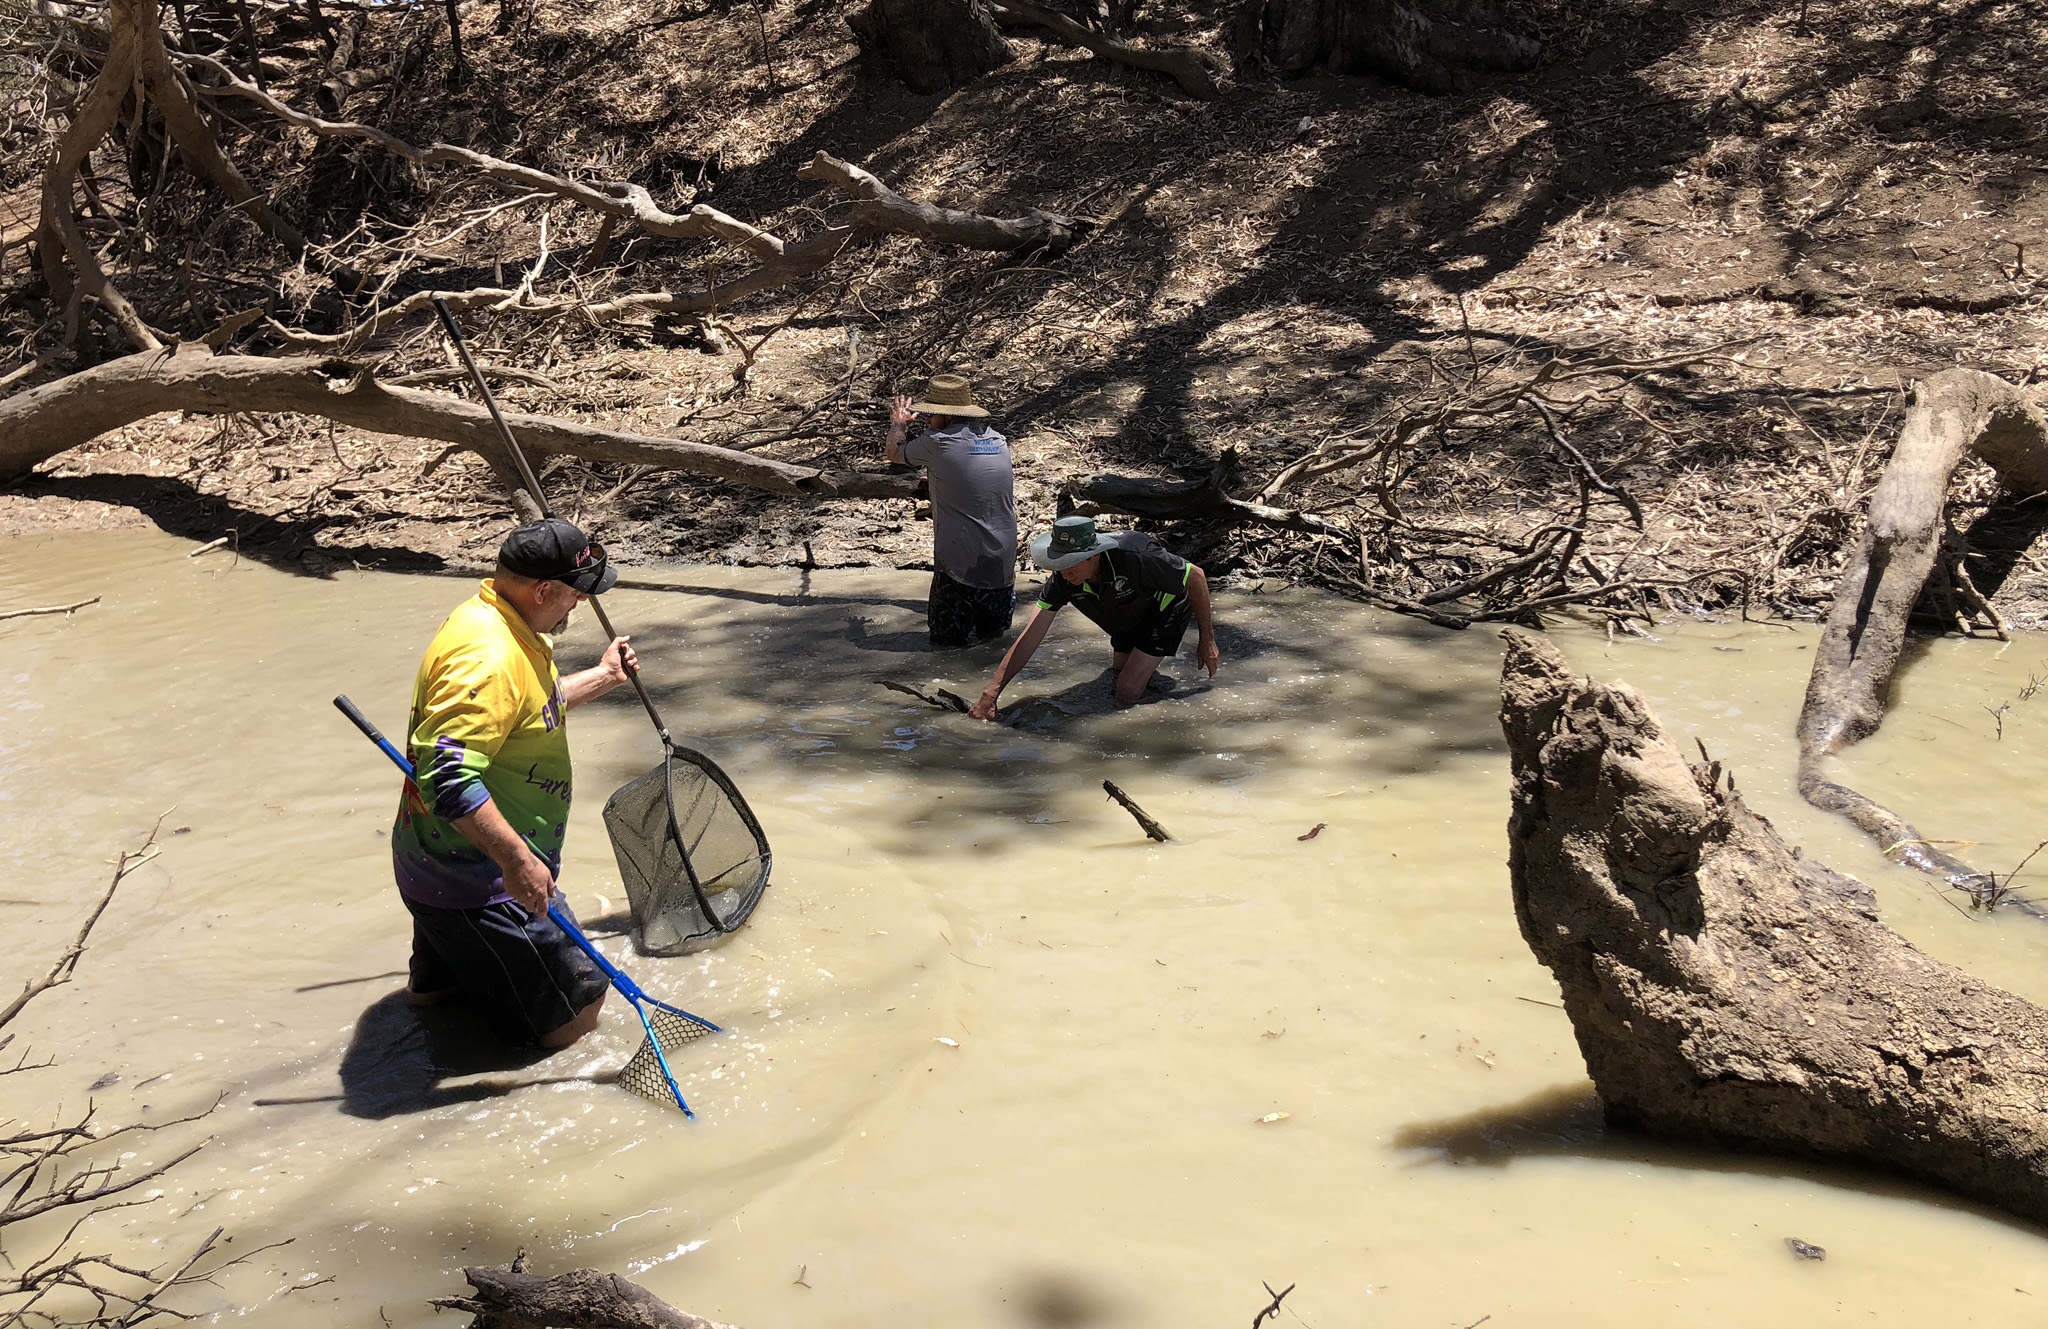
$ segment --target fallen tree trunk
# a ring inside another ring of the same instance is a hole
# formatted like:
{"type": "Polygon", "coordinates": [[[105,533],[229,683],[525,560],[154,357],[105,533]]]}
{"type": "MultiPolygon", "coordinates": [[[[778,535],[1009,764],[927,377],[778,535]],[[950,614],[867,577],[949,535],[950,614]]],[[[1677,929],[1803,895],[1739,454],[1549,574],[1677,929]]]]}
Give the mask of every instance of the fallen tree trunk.
{"type": "Polygon", "coordinates": [[[1937,374],[1917,386],[1894,454],[1871,496],[1865,533],[1838,582],[1797,725],[1800,794],[1812,805],[1846,816],[1879,843],[1887,857],[1944,879],[1986,904],[1997,883],[1930,844],[1910,823],[1871,799],[1824,777],[1823,760],[1873,733],[1880,727],[1905,638],[1907,619],[1941,557],[1946,498],[1952,476],[1965,454],[1973,450],[1995,469],[2008,489],[2027,497],[2048,491],[2048,420],[2017,388],[1989,373],[1959,368],[1937,374]]]}
{"type": "Polygon", "coordinates": [[[1514,904],[1523,938],[1557,979],[1580,1047],[1610,1123],[1686,1141],[1874,1163],[1942,1184],[2036,1222],[2048,1221],[2048,1011],[1926,956],[1882,924],[1867,886],[1802,857],[1742,803],[1717,763],[1690,767],[1634,689],[1573,676],[1556,647],[1535,637],[1508,633],[1500,713],[1514,772],[1509,855],[1514,904]]]}
{"type": "Polygon", "coordinates": [[[1342,537],[1348,541],[1357,538],[1348,529],[1308,513],[1232,498],[1226,488],[1236,470],[1236,456],[1227,451],[1209,475],[1199,480],[1171,480],[1103,474],[1074,479],[1061,486],[1059,515],[1097,515],[1106,511],[1159,520],[1219,520],[1235,525],[1254,524],[1285,530],[1342,537]]]}
{"type": "Polygon", "coordinates": [[[678,1310],[644,1288],[622,1277],[586,1269],[550,1277],[527,1274],[516,1261],[512,1267],[465,1267],[464,1274],[474,1295],[434,1299],[433,1306],[472,1312],[479,1317],[473,1324],[490,1329],[732,1329],[727,1326],[678,1310]]]}
{"type": "MultiPolygon", "coordinates": [[[[344,360],[213,355],[202,345],[185,344],[169,352],[140,353],[110,361],[0,401],[0,485],[25,478],[39,463],[108,431],[168,410],[200,413],[283,412],[313,415],[372,432],[445,441],[492,459],[501,457],[502,447],[486,409],[463,399],[380,383],[366,366],[344,360]]],[[[649,436],[510,411],[505,416],[523,447],[536,454],[569,454],[593,461],[633,463],[710,476],[770,492],[826,496],[909,497],[915,481],[910,477],[824,470],[776,461],[720,447],[649,436]]]]}

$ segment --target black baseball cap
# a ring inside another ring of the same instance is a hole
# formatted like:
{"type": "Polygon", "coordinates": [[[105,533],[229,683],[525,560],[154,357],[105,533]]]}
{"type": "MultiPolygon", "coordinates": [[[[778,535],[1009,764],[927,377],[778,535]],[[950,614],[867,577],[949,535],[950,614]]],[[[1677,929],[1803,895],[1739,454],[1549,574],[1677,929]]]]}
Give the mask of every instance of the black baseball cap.
{"type": "Polygon", "coordinates": [[[618,571],[610,567],[602,546],[591,542],[579,528],[565,520],[551,517],[515,528],[505,539],[499,552],[499,561],[508,571],[536,579],[560,581],[580,592],[593,595],[609,590],[617,582],[618,571]]]}

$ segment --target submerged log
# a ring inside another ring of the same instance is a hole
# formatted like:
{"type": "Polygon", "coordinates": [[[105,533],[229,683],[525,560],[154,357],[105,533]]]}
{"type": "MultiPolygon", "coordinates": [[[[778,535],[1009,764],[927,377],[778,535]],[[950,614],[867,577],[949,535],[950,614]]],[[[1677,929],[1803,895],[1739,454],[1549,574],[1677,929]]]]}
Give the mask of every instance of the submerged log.
{"type": "Polygon", "coordinates": [[[1957,368],[1937,374],[1917,386],[1894,454],[1871,496],[1865,532],[1837,585],[1797,726],[1800,794],[1812,805],[1844,815],[1877,840],[1887,857],[1937,876],[1982,898],[1998,889],[1989,878],[1933,846],[1904,818],[1851,789],[1825,778],[1823,760],[1875,732],[1881,723],[1906,634],[1907,619],[1941,556],[1947,494],[1955,469],[1971,450],[1992,466],[2008,489],[2025,497],[2048,491],[2048,420],[2016,387],[1988,373],[1957,368]]]}
{"type": "Polygon", "coordinates": [[[550,1277],[527,1274],[517,1262],[507,1267],[470,1267],[463,1271],[474,1295],[434,1299],[435,1307],[468,1311],[476,1315],[473,1329],[732,1329],[727,1326],[678,1310],[644,1288],[622,1277],[587,1269],[550,1277]]]}
{"type": "Polygon", "coordinates": [[[2048,1011],[1923,954],[1879,921],[1873,895],[1865,885],[1801,856],[1743,804],[1717,763],[1690,767],[1634,689],[1573,676],[1554,645],[1509,632],[1500,713],[1514,772],[1509,858],[1515,908],[1523,938],[1557,979],[1582,1052],[1611,1123],[1685,1141],[1869,1162],[1931,1180],[2039,1223],[2048,1215],[2048,1011]]]}

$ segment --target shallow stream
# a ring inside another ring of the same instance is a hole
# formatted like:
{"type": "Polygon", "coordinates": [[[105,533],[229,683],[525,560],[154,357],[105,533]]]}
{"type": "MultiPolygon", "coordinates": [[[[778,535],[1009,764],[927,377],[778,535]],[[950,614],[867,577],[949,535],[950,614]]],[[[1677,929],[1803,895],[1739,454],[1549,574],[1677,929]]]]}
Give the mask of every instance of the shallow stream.
{"type": "MultiPolygon", "coordinates": [[[[94,1104],[106,1123],[211,1114],[126,1143],[136,1165],[212,1140],[163,1179],[156,1203],[95,1219],[87,1237],[165,1259],[222,1226],[248,1259],[187,1305],[278,1326],[442,1325],[425,1301],[462,1290],[460,1267],[532,1251],[536,1273],[587,1265],[629,1274],[688,1311],[751,1328],[1241,1324],[1290,1283],[1280,1321],[1340,1327],[2038,1323],[2048,1310],[2045,1233],[1934,1190],[1873,1173],[1669,1147],[1604,1130],[1554,986],[1517,936],[1504,868],[1508,778],[1496,720],[1498,642],[1289,592],[1221,594],[1223,675],[1212,685],[1174,660],[1175,697],[1121,712],[1109,704],[1101,636],[1066,620],[1010,694],[1012,726],[986,727],[881,688],[882,678],[975,694],[1000,651],[923,652],[920,574],[684,569],[606,602],[637,644],[671,723],[735,775],[775,843],[775,880],[752,926],[704,956],[636,961],[617,935],[603,942],[647,988],[729,1027],[677,1065],[696,1124],[600,1082],[639,1041],[615,1004],[597,1038],[542,1062],[488,1054],[460,1013],[416,1017],[398,997],[409,941],[386,850],[398,777],[329,705],[343,691],[395,731],[421,650],[468,580],[361,573],[311,580],[152,533],[114,531],[0,541],[0,609],[103,597],[73,616],[0,621],[0,919],[9,923],[0,992],[42,972],[160,812],[162,855],[124,882],[75,975],[16,1020],[16,1046],[55,1065],[0,1076],[0,1115],[40,1122],[94,1104]],[[1177,837],[1155,846],[1100,791],[1114,779],[1177,837]],[[1824,1263],[1794,1259],[1787,1236],[1827,1248],[1824,1263]]],[[[1672,625],[1654,642],[1560,633],[1577,666],[1640,686],[1673,731],[1731,766],[1746,797],[1810,854],[1876,884],[1888,921],[1933,954],[2048,1002],[2048,922],[1970,914],[1791,793],[1792,730],[1815,632],[1734,621],[1672,625]]],[[[2012,868],[2043,835],[2048,694],[2020,696],[2048,667],[2048,640],[1932,643],[1908,664],[1891,720],[1842,770],[1982,867],[2012,868]]],[[[599,814],[606,794],[658,756],[646,719],[623,690],[575,715],[578,798],[563,883],[586,920],[624,908],[599,814]]],[[[597,635],[581,618],[560,643],[565,668],[589,663],[597,635]]]]}

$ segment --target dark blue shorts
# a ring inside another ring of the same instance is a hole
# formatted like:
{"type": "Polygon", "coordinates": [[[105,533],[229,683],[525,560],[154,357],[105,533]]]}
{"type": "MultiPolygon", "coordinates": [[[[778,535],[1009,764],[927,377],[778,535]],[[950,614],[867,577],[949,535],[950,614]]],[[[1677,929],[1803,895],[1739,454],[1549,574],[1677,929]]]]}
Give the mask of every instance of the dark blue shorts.
{"type": "MultiPolygon", "coordinates": [[[[516,1045],[529,1045],[564,1025],[604,994],[608,980],[551,918],[530,916],[519,904],[507,901],[477,909],[446,909],[404,899],[415,923],[410,968],[411,988],[417,992],[437,992],[459,987],[501,1038],[516,1045]]],[[[557,896],[557,905],[573,919],[566,901],[557,896]]]]}

